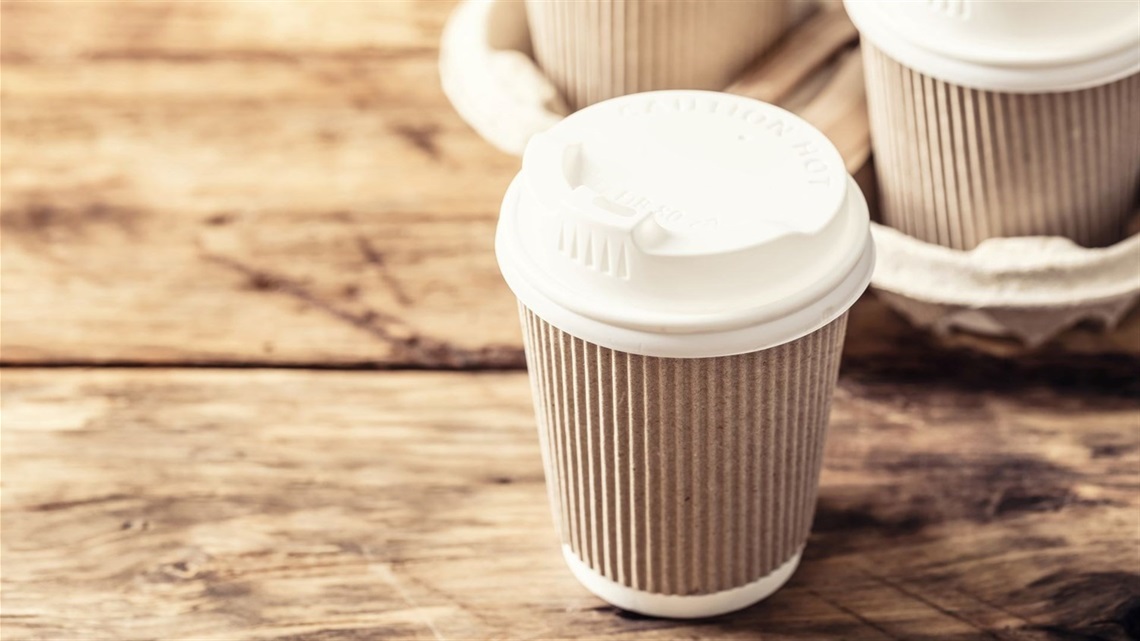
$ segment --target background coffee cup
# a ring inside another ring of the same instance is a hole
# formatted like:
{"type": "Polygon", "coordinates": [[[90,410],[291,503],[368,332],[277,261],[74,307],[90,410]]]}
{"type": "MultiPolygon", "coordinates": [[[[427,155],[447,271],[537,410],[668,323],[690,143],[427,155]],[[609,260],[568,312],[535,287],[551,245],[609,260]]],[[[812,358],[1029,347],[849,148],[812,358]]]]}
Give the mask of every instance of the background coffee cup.
{"type": "Polygon", "coordinates": [[[541,68],[573,109],[629,93],[666,89],[722,89],[782,35],[789,21],[789,1],[780,0],[527,0],[526,5],[535,56],[541,68]]]}
{"type": "Polygon", "coordinates": [[[877,0],[847,0],[846,7],[862,36],[873,146],[883,222],[914,237],[956,249],[970,249],[989,237],[1059,235],[1086,246],[1104,246],[1124,238],[1140,185],[1140,3],[1060,0],[1009,2],[951,0],[937,3],[902,3],[877,0]]]}

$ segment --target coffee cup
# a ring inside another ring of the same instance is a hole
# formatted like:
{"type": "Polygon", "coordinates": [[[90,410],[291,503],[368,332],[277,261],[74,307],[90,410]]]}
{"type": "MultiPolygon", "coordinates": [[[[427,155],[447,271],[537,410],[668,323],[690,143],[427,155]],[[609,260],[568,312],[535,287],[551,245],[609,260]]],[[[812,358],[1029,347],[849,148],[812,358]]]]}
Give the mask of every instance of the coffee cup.
{"type": "Polygon", "coordinates": [[[711,616],[739,609],[765,598],[787,581],[799,562],[812,522],[831,401],[842,351],[847,311],[868,285],[874,260],[866,202],[833,145],[808,123],[783,109],[740,96],[700,91],[660,91],[624,96],[589,106],[532,139],[502,205],[495,247],[503,276],[518,298],[545,473],[556,525],[570,569],[586,588],[617,607],[653,616],[685,618],[711,616]]]}

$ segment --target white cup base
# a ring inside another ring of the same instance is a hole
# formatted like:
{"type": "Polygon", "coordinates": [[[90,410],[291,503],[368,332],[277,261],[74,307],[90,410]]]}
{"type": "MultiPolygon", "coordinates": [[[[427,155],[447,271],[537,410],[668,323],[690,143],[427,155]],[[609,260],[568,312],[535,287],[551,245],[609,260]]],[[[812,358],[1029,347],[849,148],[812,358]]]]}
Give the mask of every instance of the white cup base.
{"type": "Polygon", "coordinates": [[[653,617],[685,619],[710,617],[735,611],[752,605],[770,596],[786,583],[798,566],[802,553],[802,548],[786,562],[764,577],[743,586],[709,594],[689,596],[658,594],[630,588],[613,581],[586,565],[567,545],[563,545],[564,556],[573,574],[589,591],[609,603],[622,609],[653,617]]]}

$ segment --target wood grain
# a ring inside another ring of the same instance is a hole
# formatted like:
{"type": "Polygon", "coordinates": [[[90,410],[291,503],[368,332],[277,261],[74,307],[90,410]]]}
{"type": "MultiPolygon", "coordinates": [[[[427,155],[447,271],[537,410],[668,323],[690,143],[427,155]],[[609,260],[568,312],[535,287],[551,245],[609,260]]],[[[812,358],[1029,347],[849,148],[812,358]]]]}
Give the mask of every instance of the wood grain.
{"type": "Polygon", "coordinates": [[[518,162],[494,150],[459,120],[437,86],[436,39],[450,5],[443,3],[338,3],[314,25],[314,4],[299,3],[277,11],[239,3],[134,3],[107,9],[103,3],[4,3],[2,196],[5,362],[368,363],[520,365],[513,302],[499,276],[491,252],[498,202],[518,162]],[[47,38],[58,25],[89,17],[88,29],[47,38]]]}
{"type": "Polygon", "coordinates": [[[374,373],[133,369],[7,370],[3,379],[3,630],[5,639],[269,639],[639,638],[892,639],[1135,639],[1140,629],[1140,571],[1136,536],[1140,521],[1140,408],[1136,395],[1020,385],[1016,394],[844,376],[836,399],[815,526],[803,564],[788,586],[766,603],[740,613],[692,624],[646,619],[614,610],[586,593],[564,567],[546,500],[528,382],[522,373],[374,373]]]}

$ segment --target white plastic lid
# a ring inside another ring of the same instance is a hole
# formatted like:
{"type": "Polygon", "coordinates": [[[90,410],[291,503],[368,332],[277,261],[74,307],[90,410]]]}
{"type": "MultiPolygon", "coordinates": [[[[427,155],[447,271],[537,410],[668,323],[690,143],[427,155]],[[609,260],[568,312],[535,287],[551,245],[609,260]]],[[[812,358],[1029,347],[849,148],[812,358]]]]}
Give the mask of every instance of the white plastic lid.
{"type": "Polygon", "coordinates": [[[719,356],[753,351],[791,341],[819,328],[842,314],[867,287],[874,263],[867,205],[833,145],[813,126],[783,109],[744,97],[705,91],[660,91],[620,97],[587,107],[530,140],[521,169],[504,198],[495,247],[504,277],[521,302],[550,323],[580,338],[622,351],[666,357],[719,356]]]}
{"type": "Polygon", "coordinates": [[[934,0],[901,2],[897,0],[845,0],[846,10],[863,37],[895,60],[924,74],[954,84],[985,90],[1026,93],[1070,91],[1100,85],[1140,72],[1140,0],[934,0]]]}

